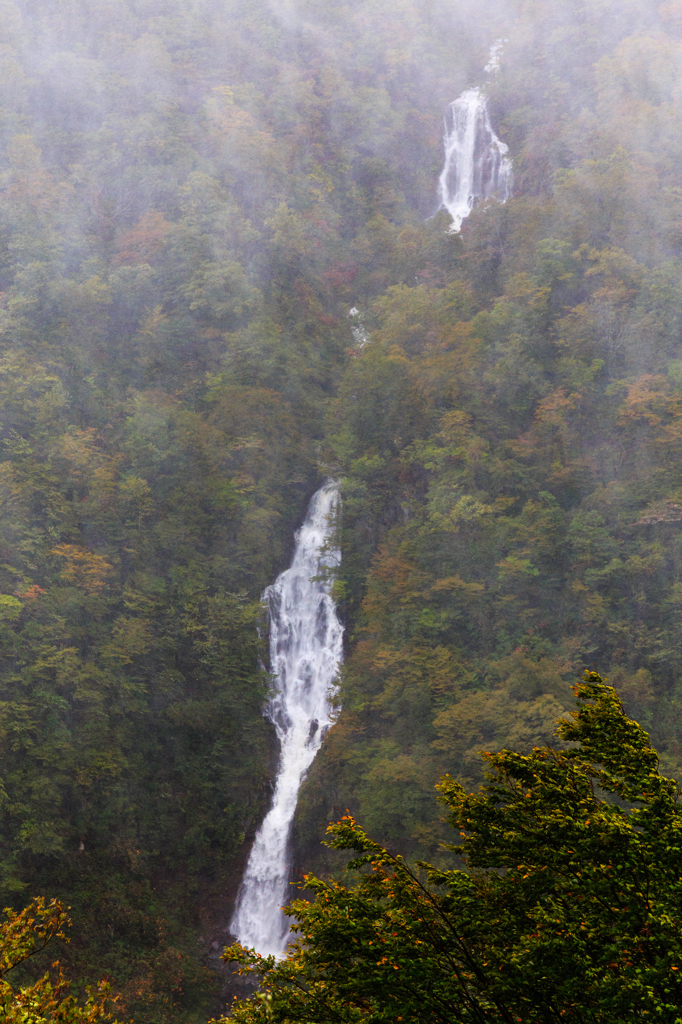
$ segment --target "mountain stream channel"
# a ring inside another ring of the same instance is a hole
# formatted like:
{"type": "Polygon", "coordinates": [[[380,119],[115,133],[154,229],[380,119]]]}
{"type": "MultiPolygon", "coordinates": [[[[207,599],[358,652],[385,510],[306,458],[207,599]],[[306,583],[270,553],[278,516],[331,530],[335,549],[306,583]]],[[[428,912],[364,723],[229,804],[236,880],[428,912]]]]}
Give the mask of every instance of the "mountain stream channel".
{"type": "MultiPolygon", "coordinates": [[[[333,720],[330,700],[342,654],[342,629],[324,572],[340,563],[340,552],[334,545],[334,519],[339,507],[338,484],[328,480],[311,500],[304,523],[297,534],[293,562],[264,593],[263,599],[269,609],[271,670],[275,692],[266,709],[280,743],[280,756],[271,807],[256,836],[237,898],[230,930],[242,945],[264,955],[284,956],[289,934],[288,918],[281,912],[290,894],[290,837],[300,787],[333,720]]],[[[494,197],[503,202],[512,192],[512,164],[507,147],[492,130],[484,89],[473,88],[465,90],[449,107],[446,115],[445,158],[438,185],[439,207],[447,209],[452,218],[451,231],[457,232],[479,198],[494,197]]],[[[494,44],[485,72],[497,72],[503,41],[494,44]]],[[[362,345],[368,340],[363,330],[362,345]]]]}

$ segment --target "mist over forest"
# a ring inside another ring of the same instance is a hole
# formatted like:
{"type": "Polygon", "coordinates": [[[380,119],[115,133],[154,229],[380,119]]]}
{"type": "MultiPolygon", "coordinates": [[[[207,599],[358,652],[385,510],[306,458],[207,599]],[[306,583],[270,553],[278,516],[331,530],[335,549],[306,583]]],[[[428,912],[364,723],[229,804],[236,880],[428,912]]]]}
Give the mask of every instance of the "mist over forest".
{"type": "Polygon", "coordinates": [[[327,479],[338,480],[342,512],[334,528],[342,559],[328,581],[345,633],[334,721],[301,789],[291,843],[292,876],[342,874],[348,858],[321,844],[327,824],[349,811],[376,841],[413,859],[448,865],[450,833],[434,786],[447,773],[470,792],[484,781],[482,750],[528,750],[554,741],[556,722],[574,709],[574,682],[586,666],[609,678],[628,713],[649,732],[666,775],[682,781],[682,0],[0,0],[0,886],[3,905],[19,911],[38,895],[69,905],[73,936],[36,959],[42,971],[57,957],[80,986],[108,978],[119,997],[115,1017],[138,1024],[196,1024],[225,1011],[227,969],[220,960],[249,851],[271,798],[280,748],[264,709],[272,694],[262,593],[289,564],[310,498],[327,479]],[[446,112],[456,96],[481,86],[493,126],[513,164],[511,196],[477,201],[457,233],[438,199],[446,112]],[[504,40],[498,70],[484,73],[492,44],[504,40]]]}

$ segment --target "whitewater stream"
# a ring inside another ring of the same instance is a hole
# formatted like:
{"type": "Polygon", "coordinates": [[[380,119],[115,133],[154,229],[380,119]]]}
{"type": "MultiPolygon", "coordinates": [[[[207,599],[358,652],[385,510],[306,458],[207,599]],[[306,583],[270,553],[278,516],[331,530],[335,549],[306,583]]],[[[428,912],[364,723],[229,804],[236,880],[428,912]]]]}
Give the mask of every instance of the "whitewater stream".
{"type": "Polygon", "coordinates": [[[274,724],[281,747],[279,765],[271,807],[256,836],[242,882],[230,930],[241,944],[263,955],[283,956],[290,926],[281,909],[291,895],[289,883],[289,840],[300,786],[321,745],[332,720],[330,695],[342,656],[342,631],[327,581],[319,578],[325,569],[339,564],[340,552],[333,544],[333,518],[339,503],[338,487],[330,480],[312,497],[305,521],[298,532],[292,563],[262,595],[269,609],[271,670],[276,691],[265,712],[274,724]]]}
{"type": "MultiPolygon", "coordinates": [[[[472,88],[463,92],[448,108],[445,121],[445,158],[438,185],[439,206],[448,210],[453,222],[450,231],[457,232],[472,209],[476,199],[492,197],[505,201],[511,193],[512,179],[512,162],[508,155],[508,147],[496,135],[491,125],[485,93],[479,88],[472,88]]],[[[491,49],[490,61],[484,70],[494,74],[498,69],[503,41],[498,41],[491,49]]]]}

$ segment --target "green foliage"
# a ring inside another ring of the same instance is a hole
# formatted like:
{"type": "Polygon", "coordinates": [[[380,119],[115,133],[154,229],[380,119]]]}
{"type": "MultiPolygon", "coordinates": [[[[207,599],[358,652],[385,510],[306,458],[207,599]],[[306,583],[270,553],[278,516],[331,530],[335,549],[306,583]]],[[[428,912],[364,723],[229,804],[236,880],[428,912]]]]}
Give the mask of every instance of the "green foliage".
{"type": "MultiPolygon", "coordinates": [[[[302,4],[286,18],[268,3],[157,0],[78,3],[0,2],[0,695],[0,889],[18,907],[31,892],[52,892],[73,907],[76,935],[65,957],[76,976],[95,981],[103,967],[121,992],[121,1007],[140,1024],[199,1020],[217,994],[207,971],[213,936],[224,928],[245,847],[265,809],[275,736],[261,715],[270,682],[261,667],[260,595],[289,559],[293,531],[326,467],[325,423],[353,342],[348,312],[355,303],[365,309],[388,288],[410,285],[427,264],[440,282],[459,248],[439,220],[427,223],[439,155],[442,104],[463,87],[466,70],[447,40],[484,52],[488,31],[441,1],[427,9],[413,3],[302,4]]],[[[392,441],[369,470],[390,479],[402,446],[422,437],[423,402],[403,361],[379,358],[371,393],[358,410],[359,425],[391,415],[392,441]]],[[[446,301],[466,309],[467,297],[453,286],[446,301]]]]}
{"type": "Polygon", "coordinates": [[[516,22],[505,27],[504,57],[487,87],[492,114],[514,157],[514,195],[506,202],[477,205],[447,249],[422,248],[422,268],[368,303],[362,319],[370,338],[347,367],[328,412],[326,459],[342,477],[344,517],[338,589],[351,638],[341,680],[341,714],[303,788],[297,826],[302,862],[325,872],[339,862],[315,843],[324,821],[348,808],[384,843],[398,842],[410,855],[436,858],[444,833],[435,821],[431,784],[446,771],[470,786],[481,781],[476,749],[514,743],[523,751],[547,740],[570,695],[569,678],[580,666],[598,661],[617,675],[626,706],[649,725],[665,763],[676,776],[682,769],[679,612],[679,340],[682,273],[676,167],[679,148],[679,26],[673,11],[654,5],[572,2],[518,5],[516,22]]]}
{"type": "Polygon", "coordinates": [[[444,832],[434,813],[433,781],[445,771],[475,785],[481,746],[541,744],[568,703],[568,677],[582,662],[610,664],[625,701],[651,729],[673,772],[682,760],[680,725],[680,325],[682,317],[678,4],[626,0],[514,3],[387,0],[294,4],[158,0],[77,3],[3,0],[0,11],[0,885],[17,907],[27,892],[55,892],[73,907],[77,926],[68,961],[78,975],[95,980],[103,963],[139,1024],[200,1019],[212,929],[225,926],[235,871],[265,806],[274,739],[260,714],[269,689],[257,633],[262,590],[286,564],[305,503],[324,473],[340,476],[344,495],[343,564],[334,585],[348,628],[340,714],[302,796],[296,847],[317,857],[317,833],[336,807],[349,807],[381,838],[434,858],[444,832]],[[488,84],[491,115],[514,158],[514,197],[480,205],[453,236],[443,211],[432,217],[445,105],[480,75],[491,40],[507,38],[501,70],[488,84]],[[347,312],[358,306],[370,341],[360,347],[347,312]]]}
{"type": "Polygon", "coordinates": [[[437,869],[421,862],[417,869],[372,840],[349,814],[328,829],[330,846],[356,852],[351,886],[307,876],[304,883],[316,894],[313,903],[298,899],[290,909],[296,941],[279,964],[234,945],[223,955],[264,980],[259,996],[235,1006],[230,1019],[240,1022],[271,1021],[600,1021],[655,1019],[672,1023],[680,1020],[680,885],[682,821],[676,783],[662,776],[647,733],[625,714],[617,694],[597,673],[585,673],[585,682],[577,688],[580,710],[559,722],[560,749],[543,747],[526,754],[507,749],[486,756],[488,781],[479,793],[470,795],[449,776],[438,787],[458,839],[449,848],[463,867],[437,869]]]}

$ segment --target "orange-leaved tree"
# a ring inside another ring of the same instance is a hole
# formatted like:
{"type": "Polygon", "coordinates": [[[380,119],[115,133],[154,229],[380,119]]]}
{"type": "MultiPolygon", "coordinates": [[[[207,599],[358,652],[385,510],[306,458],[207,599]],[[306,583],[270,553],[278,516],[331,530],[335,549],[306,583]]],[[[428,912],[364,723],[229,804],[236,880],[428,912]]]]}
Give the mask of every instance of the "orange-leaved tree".
{"type": "Polygon", "coordinates": [[[47,904],[43,897],[36,897],[23,911],[16,913],[9,909],[5,909],[6,920],[0,924],[0,1019],[6,1024],[102,1024],[113,1019],[107,1007],[113,1002],[108,983],[102,981],[95,991],[88,989],[85,1001],[80,1003],[70,992],[70,982],[64,977],[58,962],[52,964],[52,974],[46,973],[33,983],[16,987],[6,980],[8,973],[42,951],[55,939],[63,939],[70,920],[63,905],[54,899],[47,904]]]}

